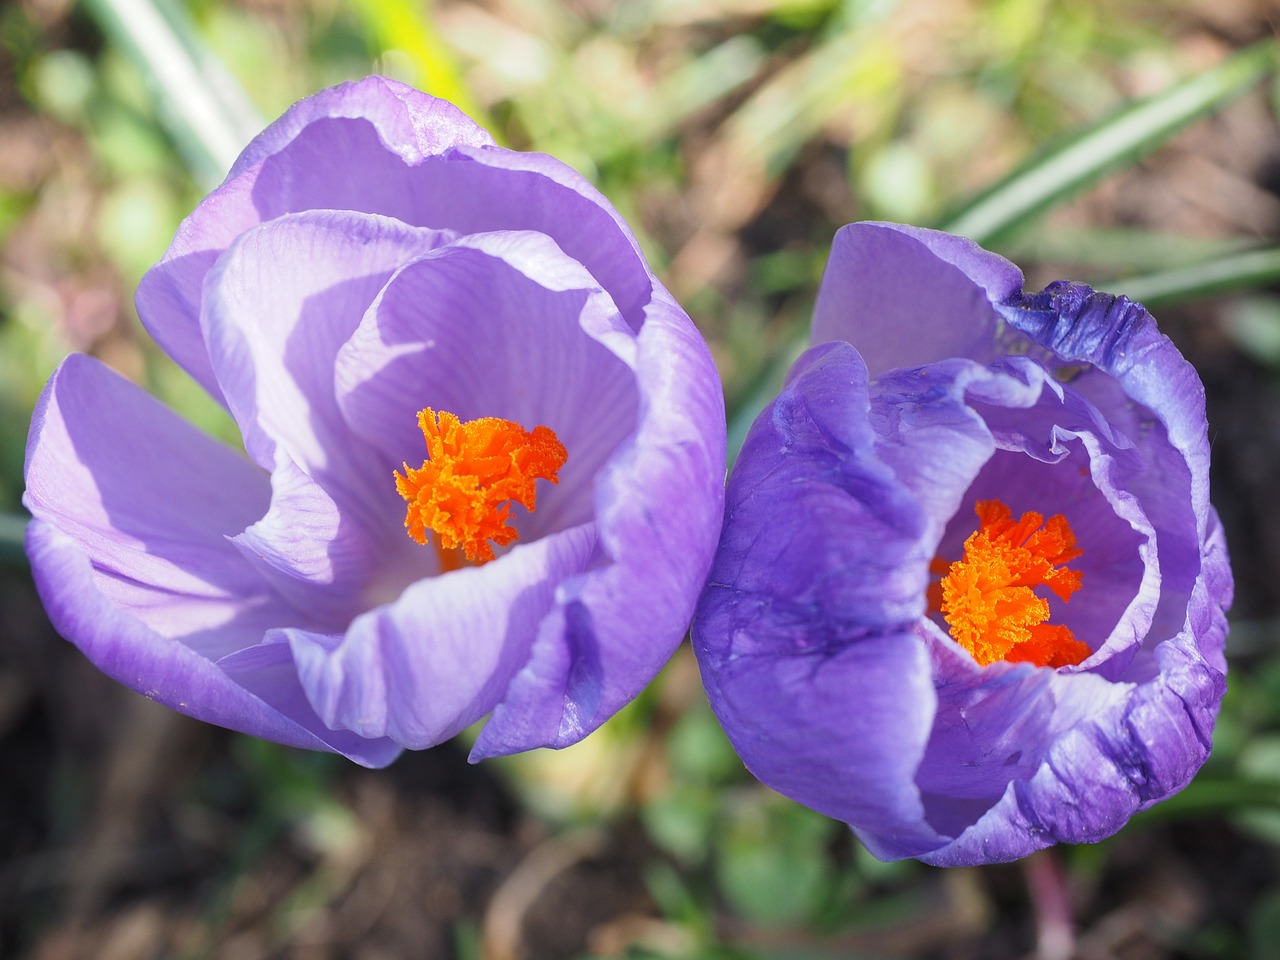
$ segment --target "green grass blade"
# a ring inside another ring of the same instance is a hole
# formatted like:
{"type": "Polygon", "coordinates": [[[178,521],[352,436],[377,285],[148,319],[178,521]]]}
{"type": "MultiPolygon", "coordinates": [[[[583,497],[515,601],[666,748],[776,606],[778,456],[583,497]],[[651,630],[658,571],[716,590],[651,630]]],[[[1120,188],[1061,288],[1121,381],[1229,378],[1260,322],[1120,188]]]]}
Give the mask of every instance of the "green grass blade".
{"type": "MultiPolygon", "coordinates": [[[[1075,227],[1063,226],[1048,230],[1023,230],[1000,245],[1000,252],[1016,263],[1051,263],[1072,265],[1071,275],[1096,275],[1108,277],[1145,275],[1209,261],[1257,248],[1257,241],[1242,237],[1216,238],[1182,235],[1128,227],[1075,227]]],[[[1099,287],[1108,290],[1116,281],[1109,279],[1099,287]]]]}
{"type": "Polygon", "coordinates": [[[1194,780],[1186,789],[1155,806],[1134,816],[1131,822],[1135,824],[1145,824],[1197,816],[1218,816],[1250,810],[1262,810],[1275,811],[1280,809],[1280,784],[1272,780],[1260,780],[1238,777],[1223,777],[1201,776],[1194,780]]]}
{"type": "Polygon", "coordinates": [[[1148,306],[1184,301],[1212,295],[1251,289],[1280,281],[1280,248],[1273,247],[1231,254],[1211,260],[1120,281],[1111,281],[1100,286],[1125,295],[1148,306]]]}
{"type": "Polygon", "coordinates": [[[942,228],[986,244],[995,241],[1039,214],[1118,169],[1155,150],[1180,131],[1258,83],[1276,68],[1277,44],[1269,39],[1243,51],[1206,73],[1183,82],[1157,96],[1125,108],[1010,175],[949,218],[942,228]]]}
{"type": "Polygon", "coordinates": [[[219,183],[243,148],[264,126],[238,83],[209,49],[181,9],[163,0],[85,0],[85,7],[109,38],[143,74],[157,106],[158,117],[169,133],[198,183],[207,190],[219,183]]]}

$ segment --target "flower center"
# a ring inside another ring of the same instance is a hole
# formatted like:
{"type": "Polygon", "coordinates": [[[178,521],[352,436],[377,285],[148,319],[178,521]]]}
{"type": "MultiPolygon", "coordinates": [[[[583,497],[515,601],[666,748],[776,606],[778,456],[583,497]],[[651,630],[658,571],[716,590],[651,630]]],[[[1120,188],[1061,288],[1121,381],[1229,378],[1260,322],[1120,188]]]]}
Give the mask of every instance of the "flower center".
{"type": "Polygon", "coordinates": [[[418,422],[427,444],[428,459],[416,470],[403,463],[405,474],[395,473],[396,489],[408,503],[405,521],[408,535],[421,544],[427,544],[427,530],[433,531],[443,570],[457,569],[461,565],[460,550],[468,561],[482,565],[495,557],[491,543],[504,546],[518,540],[519,532],[508,524],[512,501],[533,512],[536,505],[536,480],[543,479],[558,484],[557,473],[567,459],[567,450],[549,427],[539,425],[529,432],[511,421],[489,417],[463,422],[452,413],[425,408],[418,413],[418,422]]]}
{"type": "Polygon", "coordinates": [[[954,639],[966,648],[983,667],[1000,659],[1053,667],[1079,664],[1091,654],[1088,645],[1076,640],[1070,628],[1046,623],[1050,614],[1048,601],[1032,591],[1044,586],[1065,602],[1081,587],[1082,573],[1064,565],[1083,554],[1064,515],[1054,515],[1046,521],[1041,513],[1030,511],[1013,521],[1010,508],[998,500],[985,500],[975,505],[980,527],[965,540],[963,558],[949,565],[940,584],[940,610],[954,639]]]}

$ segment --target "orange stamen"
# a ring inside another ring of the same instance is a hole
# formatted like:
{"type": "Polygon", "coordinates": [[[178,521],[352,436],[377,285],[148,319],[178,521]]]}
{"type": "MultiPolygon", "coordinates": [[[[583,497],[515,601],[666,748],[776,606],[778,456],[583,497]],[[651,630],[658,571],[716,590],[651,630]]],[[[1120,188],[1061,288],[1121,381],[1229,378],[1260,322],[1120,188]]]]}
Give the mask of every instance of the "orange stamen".
{"type": "Polygon", "coordinates": [[[1050,615],[1048,601],[1032,592],[1043,585],[1065,602],[1081,587],[1081,573],[1064,565],[1083,554],[1064,515],[1055,515],[1046,521],[1041,513],[1027,512],[1014,522],[1009,507],[997,500],[978,501],[976,507],[980,528],[965,541],[963,558],[951,564],[941,582],[941,602],[938,606],[954,638],[983,666],[1002,660],[1054,667],[1079,664],[1092,653],[1087,645],[1075,639],[1069,627],[1044,623],[1050,615]]]}
{"type": "Polygon", "coordinates": [[[408,503],[405,522],[409,536],[425,546],[428,529],[436,534],[435,545],[440,555],[442,572],[457,569],[461,564],[460,550],[470,562],[482,564],[495,558],[492,544],[506,545],[518,540],[519,532],[508,524],[512,501],[533,512],[536,505],[536,480],[543,479],[558,484],[557,472],[567,460],[567,450],[549,427],[540,425],[527,432],[518,424],[499,418],[481,418],[463,423],[455,414],[426,408],[418,413],[418,422],[428,446],[428,459],[416,470],[403,463],[405,474],[395,473],[396,489],[408,503]]]}

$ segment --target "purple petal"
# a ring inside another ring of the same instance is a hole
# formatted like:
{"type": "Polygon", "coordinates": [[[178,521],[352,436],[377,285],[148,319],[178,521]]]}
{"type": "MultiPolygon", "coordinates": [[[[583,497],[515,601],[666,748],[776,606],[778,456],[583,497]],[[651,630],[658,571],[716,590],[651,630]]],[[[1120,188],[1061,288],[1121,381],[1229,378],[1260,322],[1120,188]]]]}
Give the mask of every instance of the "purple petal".
{"type": "Polygon", "coordinates": [[[901,366],[918,366],[954,356],[986,362],[993,358],[997,315],[992,306],[1021,293],[1023,278],[1017,267],[997,255],[986,252],[969,240],[930,230],[889,223],[864,222],[847,225],[837,232],[816,301],[810,342],[841,340],[854,344],[866,362],[872,377],[901,366]]]}
{"type": "Polygon", "coordinates": [[[159,634],[180,639],[212,658],[257,641],[265,624],[295,614],[244,560],[226,537],[239,533],[266,510],[268,477],[244,458],[186,424],[144,392],[93,359],[73,354],[55,371],[36,408],[27,450],[25,503],[34,515],[79,542],[93,567],[98,589],[159,634]]]}
{"type": "MultiPolygon", "coordinates": [[[[411,164],[442,153],[455,146],[488,146],[494,142],[489,134],[449,102],[429,96],[401,82],[380,76],[371,76],[331,87],[298,102],[247,146],[228,174],[228,182],[262,161],[280,152],[312,125],[330,120],[354,120],[367,122],[377,134],[384,148],[411,164]]],[[[365,153],[357,152],[349,158],[354,165],[345,165],[332,153],[315,159],[338,170],[361,171],[358,162],[366,159],[365,153]]],[[[334,124],[335,141],[338,131],[354,129],[334,124]]],[[[360,209],[356,207],[334,205],[333,209],[360,209]]],[[[351,176],[350,180],[359,181],[362,176],[351,176]]]]}
{"type": "Polygon", "coordinates": [[[635,336],[619,317],[613,303],[576,262],[565,257],[551,240],[540,234],[506,233],[471,236],[403,267],[338,357],[336,378],[343,412],[352,434],[368,436],[379,452],[369,466],[378,484],[387,527],[403,540],[404,506],[390,478],[405,462],[418,467],[426,453],[416,414],[425,407],[448,411],[466,420],[495,415],[529,428],[543,424],[553,429],[570,454],[556,485],[540,484],[536,513],[517,511],[513,522],[524,540],[593,520],[595,503],[593,488],[597,474],[636,428],[638,402],[634,372],[635,336]]]}
{"type": "Polygon", "coordinates": [[[968,656],[944,655],[937,658],[934,677],[938,700],[937,717],[916,780],[926,798],[930,820],[943,834],[957,835],[978,818],[974,800],[992,805],[1003,795],[1011,782],[1028,779],[1040,768],[1053,745],[1069,731],[1126,701],[1130,689],[1089,673],[1069,673],[1001,662],[981,668],[968,656]]]}
{"type": "Polygon", "coordinates": [[[1059,283],[1002,308],[1001,313],[1010,324],[1068,363],[1090,364],[1072,379],[1072,387],[1091,400],[1113,424],[1137,445],[1144,469],[1125,478],[1128,491],[1142,503],[1160,544],[1161,601],[1150,629],[1151,636],[1162,639],[1179,631],[1190,594],[1200,574],[1201,548],[1207,535],[1209,454],[1203,387],[1193,370],[1140,304],[1096,292],[1082,284],[1059,283]]]}
{"type": "Polygon", "coordinates": [[[638,333],[635,372],[642,400],[636,433],[622,445],[599,475],[595,490],[595,513],[601,552],[593,569],[561,585],[553,615],[559,627],[541,629],[527,666],[516,677],[471,751],[473,759],[544,746],[565,746],[582,738],[637,695],[667,661],[685,633],[699,591],[706,578],[722,519],[725,440],[723,396],[707,346],[688,318],[663,289],[657,286],[638,333]]]}
{"type": "Polygon", "coordinates": [[[73,354],[56,370],[38,404],[28,445],[25,502],[33,514],[27,548],[37,586],[54,626],[105,673],[154,700],[198,719],[296,746],[337,751],[367,765],[385,765],[399,750],[391,743],[366,741],[326,730],[298,695],[299,685],[288,664],[276,656],[269,668],[256,649],[267,629],[304,620],[254,570],[227,539],[261,514],[267,493],[265,475],[245,459],[190,427],[146,394],[91,358],[73,354]],[[239,666],[229,673],[212,661],[239,666]]]}
{"type": "MultiPolygon", "coordinates": [[[[277,446],[309,476],[350,483],[367,457],[360,435],[352,435],[338,410],[334,386],[334,369],[339,349],[348,340],[382,287],[402,263],[445,242],[446,237],[383,217],[344,212],[312,211],[273,221],[247,231],[227,250],[207,279],[202,319],[211,365],[242,432],[248,452],[265,470],[275,467],[277,446]]],[[[354,510],[365,493],[357,487],[351,498],[354,510]]]]}
{"type": "Polygon", "coordinates": [[[920,795],[912,781],[931,728],[935,700],[926,649],[914,632],[923,610],[928,561],[927,520],[912,494],[876,456],[877,437],[870,426],[866,371],[854,349],[838,342],[811,349],[797,363],[786,388],[754,424],[728,484],[725,526],[716,560],[694,624],[694,645],[711,702],[746,765],[764,782],[821,811],[867,828],[884,855],[912,855],[943,842],[924,821],[920,795]]]}
{"type": "Polygon", "coordinates": [[[245,663],[260,656],[254,647],[228,657],[229,673],[186,644],[156,632],[117,601],[93,567],[80,542],[39,518],[28,527],[27,548],[38,590],[57,631],[74,642],[96,666],[113,679],[174,710],[200,720],[292,746],[338,752],[365,766],[384,766],[396,757],[400,748],[386,740],[362,740],[347,733],[327,731],[292,692],[297,686],[296,676],[281,663],[245,663]]]}
{"type": "Polygon", "coordinates": [[[457,146],[483,146],[492,142],[488,134],[449,104],[389,79],[371,77],[338,86],[299,102],[255,139],[237,161],[224,184],[210,195],[184,220],[164,258],[143,277],[136,295],[137,309],[145,327],[164,350],[216,397],[222,396],[206,358],[199,322],[202,283],[220,253],[252,226],[286,213],[316,209],[376,212],[424,225],[425,221],[401,215],[405,166],[457,146]],[[291,155],[287,168],[258,182],[263,165],[283,151],[291,155]]]}
{"type": "Polygon", "coordinates": [[[297,610],[305,613],[307,623],[315,629],[340,631],[365,605],[365,595],[382,559],[377,541],[345,513],[324,489],[281,453],[272,476],[272,501],[265,516],[231,539],[246,561],[297,610]]]}
{"type": "MultiPolygon", "coordinates": [[[[1200,768],[1209,752],[1214,719],[1225,688],[1224,676],[1198,652],[1199,643],[1220,649],[1227,628],[1222,608],[1206,587],[1199,587],[1194,605],[1206,620],[1156,647],[1159,673],[1139,685],[1110,684],[1116,692],[1109,705],[1099,701],[1093,714],[1053,739],[1047,755],[1032,778],[1011,782],[999,802],[951,843],[920,859],[939,866],[966,865],[1013,860],[1058,842],[1093,842],[1114,834],[1136,812],[1180,790],[1200,768]]],[[[1054,675],[1071,689],[1089,674],[1054,675]]]]}
{"type": "Polygon", "coordinates": [[[557,598],[557,585],[588,567],[597,545],[593,527],[585,525],[521,545],[488,564],[422,580],[405,590],[399,599],[359,617],[341,638],[294,630],[285,631],[310,700],[328,725],[345,727],[367,737],[388,737],[409,748],[420,749],[445,741],[492,710],[503,695],[511,677],[526,661],[531,644],[557,598]]]}
{"type": "Polygon", "coordinates": [[[545,155],[520,153],[487,145],[489,137],[446,104],[402,86],[371,78],[359,84],[334,88],[296,106],[253,143],[228,180],[185,220],[164,259],[144,277],[137,295],[139,314],[159,344],[213,394],[220,396],[196,327],[203,279],[220,251],[257,223],[305,210],[349,210],[390,216],[412,225],[469,233],[509,229],[545,232],[605,286],[632,327],[641,322],[652,291],[652,277],[628,228],[604,197],[571,168],[545,155]]]}

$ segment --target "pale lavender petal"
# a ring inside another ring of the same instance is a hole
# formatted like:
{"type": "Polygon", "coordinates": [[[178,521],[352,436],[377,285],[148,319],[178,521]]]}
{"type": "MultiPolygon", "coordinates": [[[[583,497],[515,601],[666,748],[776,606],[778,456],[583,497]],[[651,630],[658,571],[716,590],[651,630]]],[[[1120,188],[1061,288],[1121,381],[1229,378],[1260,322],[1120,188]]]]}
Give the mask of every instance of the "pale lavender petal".
{"type": "Polygon", "coordinates": [[[336,377],[341,407],[351,434],[368,436],[377,453],[367,467],[377,488],[385,525],[403,539],[404,506],[391,479],[404,463],[419,467],[427,449],[416,416],[424,407],[451,412],[464,420],[493,416],[522,424],[527,430],[541,424],[553,429],[570,454],[556,485],[540,484],[535,514],[516,507],[513,523],[525,540],[592,520],[595,506],[594,484],[599,471],[636,428],[639,402],[634,371],[635,336],[618,315],[613,302],[581,267],[541,234],[505,233],[470,236],[406,266],[396,275],[338,358],[336,377]]]}
{"type": "Polygon", "coordinates": [[[459,147],[447,156],[424,163],[415,182],[430,184],[430,195],[422,197],[406,220],[472,234],[504,230],[541,232],[550,236],[568,257],[582,264],[595,281],[609,292],[627,323],[638,330],[655,295],[656,282],[629,227],[601,192],[569,166],[545,154],[521,152],[492,148],[459,147]],[[476,195],[487,198],[484,204],[473,202],[476,195]]]}
{"type": "Polygon", "coordinates": [[[368,456],[361,436],[350,433],[338,409],[334,389],[334,368],[338,354],[385,283],[402,263],[447,241],[446,236],[383,217],[348,212],[310,211],[267,223],[243,233],[220,259],[206,280],[202,322],[214,372],[241,429],[248,452],[265,470],[275,468],[277,446],[310,477],[328,480],[328,487],[354,485],[347,508],[358,514],[365,492],[354,480],[368,456]]]}
{"type": "Polygon", "coordinates": [[[381,555],[378,540],[352,519],[323,488],[278,450],[277,463],[272,475],[272,500],[266,515],[231,539],[249,565],[297,610],[306,612],[306,623],[314,629],[342,630],[364,607],[366,593],[379,570],[381,555]]]}
{"type": "MultiPolygon", "coordinates": [[[[228,175],[229,181],[283,150],[312,125],[326,121],[357,121],[371,126],[385,150],[412,164],[456,146],[492,146],[492,136],[449,102],[429,96],[401,82],[381,76],[372,76],[327,88],[294,104],[245,148],[228,175]]],[[[347,179],[354,181],[373,179],[362,165],[369,158],[359,150],[343,159],[340,145],[324,156],[316,158],[318,165],[348,172],[347,179]]],[[[330,136],[336,139],[339,131],[359,129],[356,124],[336,123],[330,136]]],[[[356,206],[332,204],[331,209],[361,209],[356,206]]],[[[377,184],[366,184],[365,188],[376,188],[377,184]]]]}
{"type": "Polygon", "coordinates": [[[596,550],[596,531],[588,525],[562,531],[517,547],[490,563],[423,580],[407,588],[398,600],[358,617],[343,636],[326,636],[299,630],[284,630],[310,701],[328,725],[348,728],[366,737],[387,737],[413,749],[429,747],[450,738],[494,709],[512,676],[525,663],[532,643],[557,599],[558,585],[588,567],[596,550]]]}
{"type": "MultiPolygon", "coordinates": [[[[102,520],[104,532],[59,516],[87,546],[99,589],[152,627],[169,629],[285,720],[263,735],[303,743],[289,723],[350,754],[362,733],[423,747],[494,711],[481,752],[506,752],[579,740],[641,691],[678,643],[709,565],[723,506],[724,408],[710,354],[688,318],[653,278],[629,229],[604,197],[575,172],[550,157],[505,151],[454,108],[396,83],[373,78],[322,93],[295,106],[246,150],[225,182],[183,223],[167,255],[140,284],[138,310],[162,347],[233,413],[250,456],[236,467],[256,485],[252,498],[232,483],[208,496],[202,481],[172,486],[213,505],[198,525],[174,518],[159,483],[139,486],[149,505],[102,520]],[[470,419],[490,415],[553,428],[571,452],[558,484],[546,483],[535,513],[516,512],[521,539],[483,569],[444,570],[438,555],[407,538],[393,471],[425,455],[416,415],[428,405],[470,419]],[[220,522],[218,495],[236,502],[235,523],[220,522]]],[[[148,408],[134,445],[171,444],[183,470],[204,451],[148,408]]],[[[39,501],[45,468],[83,453],[65,442],[33,475],[30,498],[39,501]]],[[[123,491],[134,466],[118,463],[101,472],[123,491]]],[[[373,744],[364,759],[391,755],[384,744],[373,744]]]]}
{"type": "Polygon", "coordinates": [[[265,625],[293,613],[226,539],[256,520],[267,507],[268,477],[237,453],[190,427],[148,395],[95,360],[73,354],[55,371],[36,408],[27,448],[25,504],[33,514],[79,542],[92,564],[99,590],[161,635],[179,638],[212,658],[256,641],[265,625]]]}
{"type": "MultiPolygon", "coordinates": [[[[241,666],[228,672],[182,641],[158,633],[102,590],[103,584],[81,544],[46,521],[36,519],[28,526],[27,549],[38,590],[56,630],[74,642],[103,673],[157,702],[196,719],[293,746],[338,752],[365,766],[384,766],[396,757],[400,748],[386,740],[362,740],[342,731],[330,732],[290,692],[298,683],[288,670],[241,666]]],[[[232,661],[257,657],[254,647],[228,657],[232,661]]]]}
{"type": "Polygon", "coordinates": [[[889,223],[863,222],[844,226],[836,234],[815,305],[811,343],[840,340],[853,344],[864,358],[873,377],[897,367],[921,365],[952,357],[970,358],[985,363],[994,357],[997,314],[992,306],[1020,294],[1024,277],[1015,265],[968,240],[932,230],[889,223]]]}
{"type": "Polygon", "coordinates": [[[499,705],[472,750],[473,759],[543,746],[564,746],[580,740],[638,694],[674,652],[690,620],[699,589],[706,579],[722,517],[725,440],[723,397],[708,348],[688,318],[664,290],[657,286],[636,341],[635,374],[642,400],[637,430],[601,471],[596,484],[595,511],[601,553],[592,569],[562,586],[557,596],[558,629],[542,628],[528,664],[513,680],[506,699],[499,705]]]}
{"type": "Polygon", "coordinates": [[[183,222],[164,258],[143,277],[135,298],[142,323],[165,351],[217,398],[222,394],[209,366],[199,325],[202,284],[217,258],[241,233],[264,221],[288,213],[312,209],[361,211],[388,215],[421,225],[427,221],[401,215],[407,166],[456,146],[482,146],[492,142],[488,134],[449,104],[389,79],[372,77],[328,89],[298,103],[254,140],[238,160],[224,184],[208,196],[183,222]],[[282,151],[290,154],[289,160],[258,185],[265,164],[282,151]]]}

